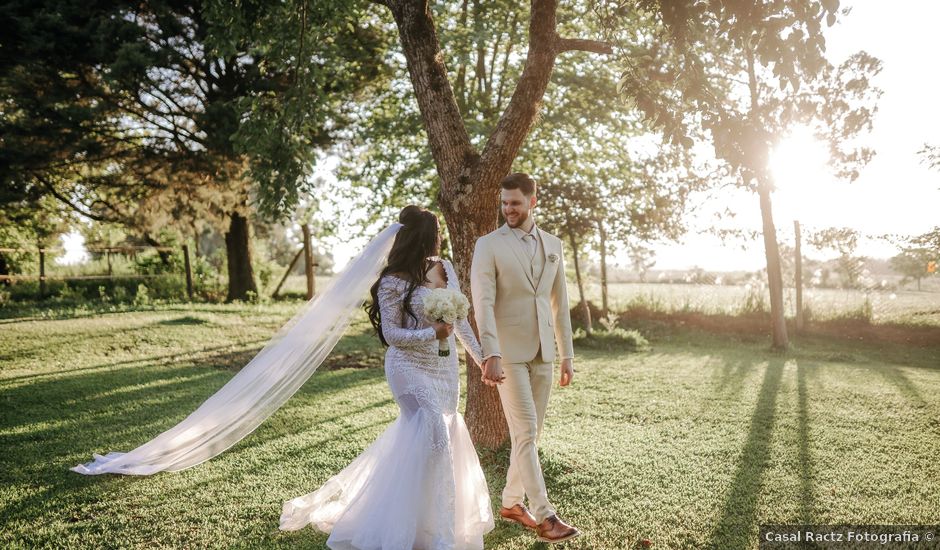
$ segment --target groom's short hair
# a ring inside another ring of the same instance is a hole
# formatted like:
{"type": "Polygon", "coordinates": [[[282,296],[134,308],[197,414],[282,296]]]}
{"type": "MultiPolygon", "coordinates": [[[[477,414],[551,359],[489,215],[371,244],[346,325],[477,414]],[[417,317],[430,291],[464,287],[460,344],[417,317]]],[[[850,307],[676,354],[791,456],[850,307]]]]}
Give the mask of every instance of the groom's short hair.
{"type": "Polygon", "coordinates": [[[513,173],[503,178],[500,184],[501,188],[509,190],[514,189],[519,189],[525,196],[530,197],[535,194],[537,185],[534,179],[529,176],[528,174],[519,172],[520,173],[513,173]]]}

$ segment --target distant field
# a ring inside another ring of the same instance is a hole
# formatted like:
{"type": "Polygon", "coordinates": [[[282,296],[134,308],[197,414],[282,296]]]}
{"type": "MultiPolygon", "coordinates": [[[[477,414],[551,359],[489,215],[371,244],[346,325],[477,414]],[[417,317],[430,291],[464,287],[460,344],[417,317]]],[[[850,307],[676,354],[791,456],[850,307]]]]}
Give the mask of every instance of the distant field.
{"type": "MultiPolygon", "coordinates": [[[[615,311],[621,311],[633,306],[644,306],[654,310],[670,312],[689,311],[713,314],[735,314],[751,311],[758,303],[769,309],[769,295],[766,288],[742,286],[642,283],[614,283],[609,286],[609,307],[615,311]]],[[[804,294],[804,306],[816,320],[850,316],[865,316],[870,303],[871,321],[875,323],[898,323],[940,326],[940,292],[908,290],[886,291],[876,290],[872,291],[828,289],[805,289],[804,294]]],[[[585,292],[589,301],[601,305],[600,284],[586,284],[585,292]]],[[[795,289],[785,289],[784,299],[788,317],[795,316],[795,289]]],[[[569,280],[569,293],[573,302],[577,302],[577,286],[569,280]]]]}
{"type": "MultiPolygon", "coordinates": [[[[711,314],[737,314],[750,311],[759,303],[769,310],[769,295],[766,289],[757,286],[653,283],[611,283],[609,287],[610,308],[615,311],[622,311],[632,306],[643,306],[666,312],[697,312],[711,314]]],[[[813,318],[820,320],[851,316],[867,316],[866,300],[870,306],[870,320],[874,323],[897,323],[940,326],[940,288],[925,284],[923,291],[909,290],[874,290],[870,291],[812,288],[804,290],[804,306],[813,318]]],[[[282,292],[303,293],[307,287],[303,276],[290,276],[284,285],[282,292]]],[[[601,302],[600,285],[594,280],[584,286],[588,300],[600,306],[601,302]]],[[[795,316],[795,289],[787,288],[784,297],[788,317],[795,316]]],[[[578,302],[577,287],[573,277],[569,277],[568,290],[572,305],[578,302]]],[[[331,277],[316,277],[317,289],[323,289],[330,282],[331,277]]]]}

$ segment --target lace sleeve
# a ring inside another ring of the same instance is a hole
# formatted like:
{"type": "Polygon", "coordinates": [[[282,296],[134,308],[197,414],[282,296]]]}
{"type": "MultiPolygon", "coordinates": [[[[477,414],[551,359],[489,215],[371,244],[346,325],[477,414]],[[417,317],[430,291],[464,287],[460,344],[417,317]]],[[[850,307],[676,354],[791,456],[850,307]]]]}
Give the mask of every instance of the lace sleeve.
{"type": "Polygon", "coordinates": [[[404,289],[385,278],[381,283],[378,291],[378,295],[381,318],[382,333],[389,345],[401,348],[406,347],[413,347],[431,342],[436,339],[436,333],[433,327],[428,327],[421,329],[411,329],[403,327],[402,318],[404,314],[402,310],[402,303],[404,295],[404,289]]]}
{"type": "MultiPolygon", "coordinates": [[[[477,364],[478,366],[482,365],[482,348],[467,318],[465,318],[456,322],[454,326],[454,332],[461,343],[477,364]]],[[[455,271],[452,265],[448,260],[444,260],[443,262],[447,276],[449,285],[460,292],[459,282],[455,271]]]]}
{"type": "Polygon", "coordinates": [[[454,325],[455,333],[464,347],[471,356],[478,366],[482,365],[482,349],[468,320],[465,318],[460,320],[454,325]]]}

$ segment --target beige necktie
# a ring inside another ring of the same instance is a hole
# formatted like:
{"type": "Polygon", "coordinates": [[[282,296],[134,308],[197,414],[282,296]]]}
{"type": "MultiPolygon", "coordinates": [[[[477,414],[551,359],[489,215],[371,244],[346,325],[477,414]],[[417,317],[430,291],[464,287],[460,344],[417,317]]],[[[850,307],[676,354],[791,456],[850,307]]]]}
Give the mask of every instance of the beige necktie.
{"type": "Polygon", "coordinates": [[[535,236],[530,233],[523,236],[523,240],[526,245],[528,255],[530,260],[535,256],[537,245],[535,238],[535,236]]]}

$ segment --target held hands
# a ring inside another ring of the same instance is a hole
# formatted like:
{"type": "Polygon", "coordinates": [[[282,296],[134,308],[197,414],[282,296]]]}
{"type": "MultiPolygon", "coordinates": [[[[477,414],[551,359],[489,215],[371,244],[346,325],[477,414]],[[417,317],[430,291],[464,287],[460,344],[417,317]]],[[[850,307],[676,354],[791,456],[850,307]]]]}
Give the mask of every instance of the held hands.
{"type": "Polygon", "coordinates": [[[573,367],[573,363],[572,359],[563,359],[560,364],[560,374],[559,385],[563,387],[570,385],[573,379],[574,373],[573,367]]]}
{"type": "Polygon", "coordinates": [[[500,357],[492,356],[485,360],[482,366],[482,382],[488,386],[494,387],[503,383],[505,379],[501,366],[500,357]]]}
{"type": "Polygon", "coordinates": [[[446,339],[453,333],[453,326],[454,325],[438,321],[432,322],[432,326],[435,330],[437,339],[441,340],[446,339]]]}
{"type": "MultiPolygon", "coordinates": [[[[484,384],[494,387],[504,382],[505,376],[503,373],[499,357],[493,356],[485,360],[482,366],[482,380],[484,384]]],[[[573,359],[563,359],[560,364],[560,372],[559,385],[563,387],[568,386],[572,383],[574,375],[573,363],[573,359]]]]}

